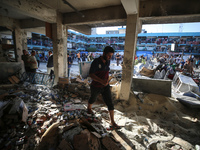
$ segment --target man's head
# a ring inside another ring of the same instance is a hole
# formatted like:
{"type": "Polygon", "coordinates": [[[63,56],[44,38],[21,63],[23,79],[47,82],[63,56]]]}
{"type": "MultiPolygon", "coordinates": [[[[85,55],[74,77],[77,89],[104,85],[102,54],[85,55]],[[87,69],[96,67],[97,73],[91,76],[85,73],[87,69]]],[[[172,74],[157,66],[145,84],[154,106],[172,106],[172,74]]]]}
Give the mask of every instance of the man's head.
{"type": "Polygon", "coordinates": [[[190,64],[190,60],[186,60],[186,64],[190,64]]]}
{"type": "Polygon", "coordinates": [[[27,51],[25,50],[23,50],[23,54],[26,55],[27,55],[27,51]]]}
{"type": "Polygon", "coordinates": [[[31,55],[34,56],[35,56],[36,52],[33,50],[32,49],[31,55]]]}
{"type": "Polygon", "coordinates": [[[49,51],[49,57],[52,53],[52,51],[49,51]]]}
{"type": "Polygon", "coordinates": [[[113,54],[114,54],[114,49],[112,47],[108,46],[107,45],[104,49],[103,54],[103,58],[107,61],[111,59],[113,54]]]}

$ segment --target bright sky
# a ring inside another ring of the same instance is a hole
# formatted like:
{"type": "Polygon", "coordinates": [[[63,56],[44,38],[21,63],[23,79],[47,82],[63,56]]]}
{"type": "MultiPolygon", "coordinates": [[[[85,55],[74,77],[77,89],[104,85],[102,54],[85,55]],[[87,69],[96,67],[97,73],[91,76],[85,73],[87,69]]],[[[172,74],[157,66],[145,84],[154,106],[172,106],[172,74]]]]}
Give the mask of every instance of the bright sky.
{"type": "Polygon", "coordinates": [[[96,28],[97,35],[98,34],[106,34],[106,31],[109,30],[118,30],[118,28],[122,28],[122,26],[117,26],[113,27],[102,27],[96,28]]]}
{"type": "MultiPolygon", "coordinates": [[[[173,32],[181,32],[179,31],[186,32],[200,32],[200,22],[196,23],[183,23],[179,24],[181,23],[175,24],[160,24],[144,25],[143,24],[142,29],[144,29],[148,32],[146,33],[156,33],[173,32]]],[[[97,28],[97,34],[106,34],[106,30],[118,30],[118,28],[122,28],[121,26],[118,26],[114,27],[105,27],[97,28]]]]}

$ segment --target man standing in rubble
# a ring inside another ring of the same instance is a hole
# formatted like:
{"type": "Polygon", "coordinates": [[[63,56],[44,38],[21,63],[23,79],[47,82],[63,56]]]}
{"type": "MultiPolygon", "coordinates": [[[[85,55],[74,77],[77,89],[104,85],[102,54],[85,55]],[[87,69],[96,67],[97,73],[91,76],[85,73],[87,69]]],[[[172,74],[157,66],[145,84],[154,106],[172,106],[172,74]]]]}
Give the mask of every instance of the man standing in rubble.
{"type": "Polygon", "coordinates": [[[34,50],[31,52],[31,56],[28,58],[27,62],[28,61],[30,68],[30,72],[35,73],[36,73],[36,69],[38,69],[37,61],[35,56],[36,52],[34,50]]]}
{"type": "Polygon", "coordinates": [[[21,57],[24,62],[25,71],[28,72],[30,72],[30,66],[28,62],[29,57],[30,57],[27,51],[28,50],[23,50],[23,55],[21,57]]]}
{"type": "Polygon", "coordinates": [[[103,56],[101,56],[98,58],[94,59],[94,60],[91,65],[90,69],[89,74],[92,79],[91,88],[91,96],[88,102],[88,114],[93,114],[92,108],[92,104],[96,101],[97,96],[101,93],[104,101],[108,108],[110,116],[111,124],[112,127],[116,129],[117,129],[121,128],[115,123],[114,118],[114,106],[112,102],[111,93],[109,82],[109,73],[110,67],[109,69],[110,63],[110,58],[111,60],[113,53],[114,55],[114,50],[112,47],[108,46],[104,47],[103,56]]]}
{"type": "Polygon", "coordinates": [[[47,74],[50,74],[52,69],[52,72],[54,70],[53,65],[53,56],[52,51],[49,51],[49,56],[47,64],[47,74]]]}

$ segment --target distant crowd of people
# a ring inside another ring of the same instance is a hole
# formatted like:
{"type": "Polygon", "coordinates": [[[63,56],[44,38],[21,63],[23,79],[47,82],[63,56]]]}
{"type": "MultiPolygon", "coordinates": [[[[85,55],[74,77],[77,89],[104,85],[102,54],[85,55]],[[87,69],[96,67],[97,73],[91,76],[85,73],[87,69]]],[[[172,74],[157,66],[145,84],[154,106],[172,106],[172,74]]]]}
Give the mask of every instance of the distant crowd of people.
{"type": "Polygon", "coordinates": [[[198,69],[200,64],[200,59],[191,55],[186,59],[182,59],[184,58],[180,56],[182,55],[174,56],[173,55],[169,56],[168,54],[165,54],[161,55],[153,55],[153,56],[149,58],[142,55],[138,57],[135,57],[135,65],[137,65],[139,63],[147,64],[145,63],[155,61],[160,62],[160,64],[158,68],[160,67],[160,68],[164,66],[170,66],[175,70],[177,70],[185,73],[191,76],[194,74],[194,68],[198,69]]]}
{"type": "MultiPolygon", "coordinates": [[[[39,53],[33,50],[30,54],[27,50],[23,50],[22,61],[23,59],[24,63],[25,71],[31,73],[36,73],[36,71],[39,67],[40,65],[41,59],[43,59],[39,53]]],[[[98,55],[93,54],[95,53],[86,53],[88,54],[77,52],[79,53],[69,53],[67,54],[68,60],[68,77],[70,74],[70,69],[73,63],[73,61],[77,60],[78,64],[80,62],[89,61],[93,61],[98,55]]],[[[50,52],[49,50],[48,55],[46,55],[47,69],[47,74],[50,74],[51,78],[54,73],[53,58],[53,54],[51,50],[50,52]]]]}

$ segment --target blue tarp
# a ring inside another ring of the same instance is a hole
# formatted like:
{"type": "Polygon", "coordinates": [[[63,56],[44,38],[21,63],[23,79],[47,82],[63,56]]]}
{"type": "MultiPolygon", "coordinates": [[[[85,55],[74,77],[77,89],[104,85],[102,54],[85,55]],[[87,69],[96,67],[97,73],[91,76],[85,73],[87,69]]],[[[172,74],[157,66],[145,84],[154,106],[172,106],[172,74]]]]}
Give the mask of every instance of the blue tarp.
{"type": "Polygon", "coordinates": [[[148,56],[152,56],[153,55],[152,51],[136,51],[137,58],[138,57],[142,55],[145,57],[148,56]]]}

